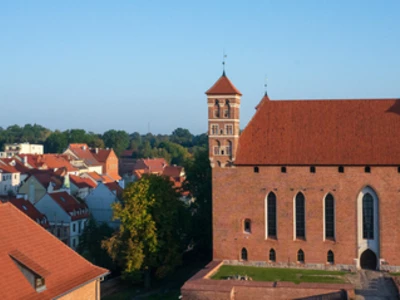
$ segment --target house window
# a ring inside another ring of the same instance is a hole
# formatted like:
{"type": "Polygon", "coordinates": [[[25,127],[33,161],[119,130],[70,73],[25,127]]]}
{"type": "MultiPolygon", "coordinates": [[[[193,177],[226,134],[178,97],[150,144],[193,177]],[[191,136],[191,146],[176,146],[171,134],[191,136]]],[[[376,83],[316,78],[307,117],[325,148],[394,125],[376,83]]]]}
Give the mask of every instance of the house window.
{"type": "Polygon", "coordinates": [[[35,276],[35,289],[39,289],[45,285],[45,279],[42,277],[35,276]]]}
{"type": "Polygon", "coordinates": [[[255,167],[254,168],[254,173],[259,173],[259,167],[257,166],[255,167]]]}
{"type": "Polygon", "coordinates": [[[212,135],[218,135],[219,127],[218,125],[214,124],[211,126],[211,129],[212,135]]]}
{"type": "Polygon", "coordinates": [[[233,126],[231,125],[226,125],[226,134],[229,135],[233,135],[233,126]]]}
{"type": "Polygon", "coordinates": [[[327,254],[327,262],[331,264],[334,264],[334,254],[330,249],[327,254]]]}
{"type": "Polygon", "coordinates": [[[74,222],[72,230],[74,233],[76,230],[76,224],[74,222]]]}
{"type": "Polygon", "coordinates": [[[312,173],[316,173],[316,169],[315,166],[311,166],[310,169],[311,174],[312,173]]]}
{"type": "Polygon", "coordinates": [[[400,166],[397,168],[398,172],[399,174],[400,172],[400,166]]]}
{"type": "Polygon", "coordinates": [[[366,166],[365,169],[365,173],[371,173],[371,169],[370,166],[366,166]]]}
{"type": "Polygon", "coordinates": [[[268,195],[267,200],[267,215],[268,221],[267,219],[268,225],[268,237],[276,237],[277,233],[276,218],[276,195],[272,192],[271,191],[268,195]]]}
{"type": "Polygon", "coordinates": [[[251,223],[250,219],[245,219],[244,222],[244,232],[249,233],[251,233],[251,223]]]}
{"type": "Polygon", "coordinates": [[[232,153],[232,142],[230,141],[228,141],[228,146],[226,148],[226,155],[231,155],[232,153]]]}
{"type": "Polygon", "coordinates": [[[272,247],[269,252],[269,261],[274,262],[276,261],[276,253],[274,249],[272,247]]]}
{"type": "Polygon", "coordinates": [[[340,173],[344,173],[344,167],[343,166],[339,166],[338,169],[339,174],[340,173]]]}
{"type": "Polygon", "coordinates": [[[295,202],[295,214],[296,238],[305,238],[305,200],[304,196],[301,192],[296,195],[295,202]]]}
{"type": "Polygon", "coordinates": [[[75,247],[76,245],[76,240],[74,239],[72,239],[72,247],[75,247]]]}
{"type": "Polygon", "coordinates": [[[214,146],[214,155],[219,155],[219,146],[214,146]]]}
{"type": "Polygon", "coordinates": [[[305,259],[304,253],[303,250],[300,249],[297,254],[297,261],[300,263],[304,263],[305,259]]]}
{"type": "Polygon", "coordinates": [[[283,166],[282,168],[281,166],[281,173],[286,173],[287,172],[287,168],[283,166]]]}
{"type": "Polygon", "coordinates": [[[332,195],[328,194],[325,198],[325,238],[328,239],[332,239],[334,238],[335,228],[335,216],[334,207],[335,209],[334,203],[334,199],[332,195]]]}
{"type": "Polygon", "coordinates": [[[241,260],[246,261],[248,260],[248,253],[246,248],[242,248],[241,253],[241,260]]]}
{"type": "Polygon", "coordinates": [[[374,239],[374,203],[373,198],[371,194],[368,193],[363,196],[363,211],[363,238],[366,239],[374,239]]]}

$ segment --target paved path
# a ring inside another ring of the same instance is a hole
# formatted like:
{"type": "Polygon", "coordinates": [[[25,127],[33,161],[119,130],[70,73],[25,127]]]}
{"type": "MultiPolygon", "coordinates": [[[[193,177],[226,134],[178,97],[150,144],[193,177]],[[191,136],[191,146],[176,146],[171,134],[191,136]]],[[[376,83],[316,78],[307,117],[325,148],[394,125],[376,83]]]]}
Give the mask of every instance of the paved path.
{"type": "Polygon", "coordinates": [[[356,300],[392,300],[399,299],[398,296],[397,291],[389,275],[382,272],[361,270],[356,273],[358,274],[351,277],[353,278],[349,278],[355,286],[356,300]]]}

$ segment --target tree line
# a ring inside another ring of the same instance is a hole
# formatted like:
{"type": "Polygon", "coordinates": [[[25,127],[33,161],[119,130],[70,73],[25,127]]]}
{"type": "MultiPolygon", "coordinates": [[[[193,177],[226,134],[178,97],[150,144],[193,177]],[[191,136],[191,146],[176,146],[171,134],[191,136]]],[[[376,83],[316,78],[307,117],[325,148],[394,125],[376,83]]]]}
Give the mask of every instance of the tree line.
{"type": "Polygon", "coordinates": [[[158,157],[165,158],[168,163],[173,164],[182,165],[196,150],[205,148],[207,144],[207,134],[194,135],[187,129],[181,128],[177,128],[169,135],[147,133],[143,134],[136,132],[130,134],[123,130],[116,130],[112,129],[100,134],[86,131],[82,129],[71,129],[63,131],[57,130],[53,131],[38,124],[27,124],[23,126],[13,125],[4,129],[0,127],[0,150],[4,149],[4,144],[11,143],[21,143],[23,142],[43,144],[45,153],[61,153],[67,148],[69,143],[86,143],[89,147],[98,148],[113,148],[117,155],[121,156],[125,150],[130,150],[129,152],[133,158],[151,158],[158,157]]]}

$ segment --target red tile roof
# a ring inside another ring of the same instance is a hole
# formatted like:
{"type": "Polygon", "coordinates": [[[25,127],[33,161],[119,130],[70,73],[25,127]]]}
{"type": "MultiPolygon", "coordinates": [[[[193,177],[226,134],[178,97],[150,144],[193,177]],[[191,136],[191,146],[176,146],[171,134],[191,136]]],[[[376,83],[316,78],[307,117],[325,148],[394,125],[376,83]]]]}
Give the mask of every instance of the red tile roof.
{"type": "Polygon", "coordinates": [[[98,162],[105,163],[112,150],[113,149],[105,149],[95,148],[91,148],[90,150],[92,154],[96,159],[98,162]]]}
{"type": "Polygon", "coordinates": [[[238,95],[242,95],[239,90],[235,87],[225,74],[223,74],[210,89],[206,91],[207,96],[208,95],[232,95],[230,94],[238,95]]]}
{"type": "Polygon", "coordinates": [[[23,164],[20,160],[14,157],[12,158],[4,158],[0,160],[2,161],[6,164],[14,167],[17,171],[21,173],[25,173],[29,171],[31,169],[29,168],[23,164]]]}
{"type": "Polygon", "coordinates": [[[5,173],[20,173],[15,167],[8,165],[4,163],[0,163],[0,172],[5,173]]]}
{"type": "Polygon", "coordinates": [[[86,165],[91,166],[97,166],[102,165],[101,163],[96,160],[92,153],[87,145],[88,144],[69,144],[69,149],[80,159],[84,161],[86,165]]]}
{"type": "Polygon", "coordinates": [[[101,181],[102,183],[103,179],[101,175],[100,175],[96,172],[89,172],[85,173],[87,174],[97,182],[97,181],[101,181]]]}
{"type": "Polygon", "coordinates": [[[179,178],[183,170],[183,167],[177,166],[166,166],[163,171],[163,175],[166,176],[175,178],[179,178]]]}
{"type": "Polygon", "coordinates": [[[73,175],[69,175],[69,177],[72,183],[73,183],[79,188],[95,188],[97,185],[93,182],[94,181],[88,178],[85,178],[73,175]]]}
{"type": "Polygon", "coordinates": [[[34,221],[41,225],[42,227],[46,228],[50,227],[47,219],[45,215],[40,212],[29,200],[25,200],[24,198],[12,198],[8,200],[8,201],[28,216],[34,221]]]}
{"type": "Polygon", "coordinates": [[[47,189],[50,183],[54,183],[54,189],[56,190],[62,187],[63,185],[63,178],[55,174],[54,171],[50,170],[41,170],[32,169],[29,173],[35,178],[36,178],[39,183],[41,183],[42,186],[47,189]]]}
{"type": "Polygon", "coordinates": [[[348,100],[321,100],[271,101],[265,98],[260,104],[255,114],[241,135],[235,161],[235,165],[400,165],[400,141],[397,137],[400,130],[400,99],[370,99],[348,100]]]}
{"type": "Polygon", "coordinates": [[[0,204],[0,276],[2,279],[0,282],[1,300],[28,299],[32,300],[47,299],[52,299],[70,291],[107,274],[107,270],[93,265],[41,227],[12,205],[8,203],[4,204],[0,204]],[[14,260],[25,266],[39,275],[44,277],[46,289],[39,294],[30,284],[16,264],[14,260]]]}
{"type": "Polygon", "coordinates": [[[164,158],[153,158],[151,159],[138,159],[133,167],[134,171],[138,171],[142,170],[146,172],[147,173],[157,173],[161,174],[166,166],[168,165],[164,158]]]}
{"type": "Polygon", "coordinates": [[[86,205],[81,203],[76,199],[72,196],[70,195],[66,192],[56,192],[52,193],[47,194],[67,213],[71,216],[72,221],[87,218],[89,217],[89,213],[88,209],[86,205]],[[71,215],[74,211],[75,215],[71,215]],[[75,213],[78,212],[80,213],[75,213]]]}
{"type": "Polygon", "coordinates": [[[111,192],[116,192],[116,195],[119,197],[121,197],[123,192],[123,190],[119,185],[117,182],[112,182],[108,183],[105,183],[105,184],[111,192]]]}

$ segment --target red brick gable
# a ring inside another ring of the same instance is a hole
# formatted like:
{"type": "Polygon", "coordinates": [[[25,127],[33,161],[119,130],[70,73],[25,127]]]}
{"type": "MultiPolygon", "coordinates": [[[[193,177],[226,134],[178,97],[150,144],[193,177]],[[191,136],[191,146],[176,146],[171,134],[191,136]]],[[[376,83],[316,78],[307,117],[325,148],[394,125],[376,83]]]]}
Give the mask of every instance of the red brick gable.
{"type": "Polygon", "coordinates": [[[2,242],[0,244],[0,275],[2,279],[0,282],[0,294],[2,300],[15,299],[54,299],[79,287],[84,284],[94,280],[101,276],[105,275],[109,272],[105,269],[94,266],[45,230],[12,205],[8,203],[4,204],[0,204],[0,234],[2,242]],[[39,293],[31,286],[15,262],[15,260],[37,273],[44,278],[46,289],[39,293]]]}
{"type": "Polygon", "coordinates": [[[238,95],[242,95],[239,90],[235,87],[225,74],[223,74],[212,87],[208,90],[206,92],[207,95],[229,95],[233,94],[238,95]]]}
{"type": "Polygon", "coordinates": [[[400,165],[400,141],[397,137],[400,130],[400,99],[368,99],[346,100],[308,100],[286,101],[272,101],[265,99],[259,104],[255,114],[241,135],[235,161],[235,165],[400,165]]]}

